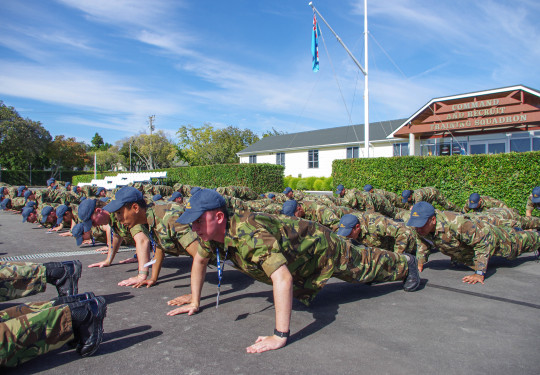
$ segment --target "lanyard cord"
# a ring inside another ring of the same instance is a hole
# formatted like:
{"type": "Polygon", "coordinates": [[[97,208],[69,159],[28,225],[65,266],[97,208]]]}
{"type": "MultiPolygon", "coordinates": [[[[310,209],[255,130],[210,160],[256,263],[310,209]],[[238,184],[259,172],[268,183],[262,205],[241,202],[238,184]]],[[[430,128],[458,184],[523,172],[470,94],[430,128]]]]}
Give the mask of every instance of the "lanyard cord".
{"type": "Polygon", "coordinates": [[[228,249],[226,252],[225,257],[223,261],[221,261],[221,257],[220,255],[219,248],[216,248],[217,263],[218,277],[218,289],[216,299],[216,310],[218,307],[219,303],[220,291],[221,283],[223,275],[224,264],[228,254],[228,249]]]}
{"type": "Polygon", "coordinates": [[[155,257],[155,254],[156,244],[154,240],[152,234],[153,230],[152,228],[149,232],[149,238],[151,243],[152,251],[154,256],[152,257],[155,257]]]}

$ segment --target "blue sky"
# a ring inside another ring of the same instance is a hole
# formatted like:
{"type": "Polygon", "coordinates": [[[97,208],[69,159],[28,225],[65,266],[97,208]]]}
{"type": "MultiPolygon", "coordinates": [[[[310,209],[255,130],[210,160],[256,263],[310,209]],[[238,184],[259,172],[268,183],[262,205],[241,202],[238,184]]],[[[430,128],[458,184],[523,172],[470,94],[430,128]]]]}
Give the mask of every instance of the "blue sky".
{"type": "MultiPolygon", "coordinates": [[[[277,0],[273,1],[239,0],[218,1],[204,0],[4,0],[0,14],[0,100],[17,109],[22,116],[40,122],[53,136],[62,134],[88,143],[97,131],[108,143],[148,130],[148,116],[155,115],[156,130],[163,130],[174,140],[179,126],[210,124],[219,128],[231,125],[260,134],[267,129],[294,132],[363,123],[363,78],[354,64],[320,19],[322,34],[319,47],[320,72],[311,72],[311,50],[312,9],[305,0],[277,0]]],[[[370,0],[368,4],[370,122],[408,117],[432,98],[522,84],[540,90],[540,3],[536,0],[439,0],[370,0]]],[[[363,65],[363,0],[315,0],[314,4],[363,65]]]]}

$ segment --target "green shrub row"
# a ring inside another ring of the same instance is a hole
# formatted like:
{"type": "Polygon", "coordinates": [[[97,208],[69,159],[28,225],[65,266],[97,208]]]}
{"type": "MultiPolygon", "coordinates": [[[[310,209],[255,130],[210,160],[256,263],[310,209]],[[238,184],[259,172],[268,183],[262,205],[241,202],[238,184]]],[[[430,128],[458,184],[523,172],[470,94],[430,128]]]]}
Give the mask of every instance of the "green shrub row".
{"type": "MultiPolygon", "coordinates": [[[[162,171],[167,171],[167,179],[162,182],[172,187],[176,183],[181,183],[194,186],[203,186],[209,188],[214,188],[222,186],[245,186],[249,187],[258,193],[273,191],[282,191],[284,166],[269,164],[224,164],[220,165],[172,168],[155,170],[153,172],[162,171]]],[[[73,177],[73,184],[81,182],[89,182],[94,177],[89,178],[85,175],[73,177]]],[[[111,175],[117,175],[117,173],[106,173],[102,174],[98,174],[98,179],[111,175]]]]}
{"type": "MultiPolygon", "coordinates": [[[[23,171],[9,170],[2,170],[0,173],[0,182],[4,182],[11,185],[45,186],[47,181],[52,175],[52,171],[33,170],[31,171],[27,170],[23,171]]],[[[93,177],[93,172],[69,171],[61,171],[54,177],[59,181],[69,181],[73,183],[72,180],[77,176],[83,177],[88,179],[88,183],[93,177]]]]}
{"type": "Polygon", "coordinates": [[[288,176],[284,178],[284,187],[290,187],[296,190],[322,191],[331,191],[333,188],[333,177],[311,177],[303,178],[288,176]]]}
{"type": "Polygon", "coordinates": [[[428,157],[413,156],[385,158],[334,160],[332,168],[334,188],[339,184],[343,184],[347,188],[355,188],[362,189],[365,184],[370,184],[378,188],[401,194],[402,190],[431,186],[438,188],[449,200],[461,206],[465,204],[470,194],[474,192],[484,195],[488,195],[505,202],[510,206],[519,210],[521,214],[525,214],[525,204],[534,187],[540,185],[540,151],[521,153],[509,153],[493,155],[450,156],[428,157]]]}

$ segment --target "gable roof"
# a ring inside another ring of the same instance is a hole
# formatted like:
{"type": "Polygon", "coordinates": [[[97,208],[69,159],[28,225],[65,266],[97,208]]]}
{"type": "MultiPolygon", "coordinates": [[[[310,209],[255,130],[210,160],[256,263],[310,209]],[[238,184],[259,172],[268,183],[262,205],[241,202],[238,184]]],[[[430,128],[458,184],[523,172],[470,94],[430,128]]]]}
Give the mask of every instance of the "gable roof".
{"type": "MultiPolygon", "coordinates": [[[[237,155],[257,153],[258,152],[272,152],[298,149],[344,145],[358,144],[364,142],[364,123],[358,125],[354,125],[331,128],[317,130],[266,137],[237,153],[237,155]]],[[[399,127],[406,119],[397,119],[370,123],[369,127],[370,133],[370,142],[388,142],[387,137],[399,127]]]]}
{"type": "Polygon", "coordinates": [[[527,92],[536,96],[540,97],[540,93],[539,91],[523,85],[516,85],[512,86],[500,88],[468,93],[437,98],[432,99],[407,119],[388,136],[387,138],[391,139],[394,138],[395,133],[403,127],[409,124],[411,121],[434,103],[437,102],[447,101],[466,98],[468,97],[494,94],[511,91],[517,90],[521,90],[527,92]]]}

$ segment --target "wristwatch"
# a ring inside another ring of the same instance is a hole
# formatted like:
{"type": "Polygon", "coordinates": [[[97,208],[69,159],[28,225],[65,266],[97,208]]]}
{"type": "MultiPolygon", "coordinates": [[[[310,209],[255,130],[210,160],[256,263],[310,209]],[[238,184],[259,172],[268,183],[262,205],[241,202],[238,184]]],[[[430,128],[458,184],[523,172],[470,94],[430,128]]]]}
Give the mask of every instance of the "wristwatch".
{"type": "Polygon", "coordinates": [[[485,276],[485,272],[480,270],[478,270],[474,273],[481,276],[485,276]]]}
{"type": "Polygon", "coordinates": [[[274,329],[274,335],[279,337],[282,338],[288,338],[290,334],[290,330],[286,332],[282,332],[277,330],[278,329],[274,329]]]}

